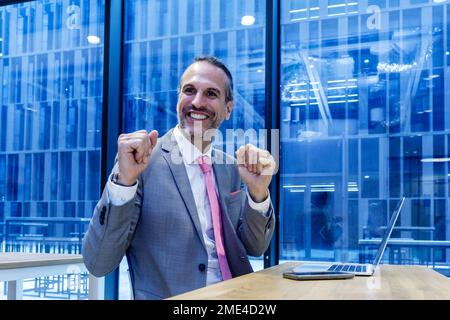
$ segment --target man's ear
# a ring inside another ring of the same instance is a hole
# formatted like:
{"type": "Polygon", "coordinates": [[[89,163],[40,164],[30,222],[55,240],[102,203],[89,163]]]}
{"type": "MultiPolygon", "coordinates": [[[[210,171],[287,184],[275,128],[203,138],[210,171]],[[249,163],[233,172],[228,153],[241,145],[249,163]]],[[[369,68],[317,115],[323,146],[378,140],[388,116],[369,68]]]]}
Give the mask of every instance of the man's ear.
{"type": "Polygon", "coordinates": [[[226,112],[225,119],[228,120],[230,119],[231,114],[233,107],[233,101],[228,101],[226,105],[226,112]]]}

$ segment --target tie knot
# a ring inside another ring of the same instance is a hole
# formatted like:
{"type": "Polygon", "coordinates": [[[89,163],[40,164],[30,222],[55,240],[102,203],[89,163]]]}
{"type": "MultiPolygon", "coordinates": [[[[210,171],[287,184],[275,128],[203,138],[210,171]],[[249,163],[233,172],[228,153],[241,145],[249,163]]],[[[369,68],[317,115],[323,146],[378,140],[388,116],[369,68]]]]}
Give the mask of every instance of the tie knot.
{"type": "Polygon", "coordinates": [[[211,171],[211,160],[206,156],[201,156],[198,158],[198,162],[201,169],[203,173],[207,173],[211,171]]]}

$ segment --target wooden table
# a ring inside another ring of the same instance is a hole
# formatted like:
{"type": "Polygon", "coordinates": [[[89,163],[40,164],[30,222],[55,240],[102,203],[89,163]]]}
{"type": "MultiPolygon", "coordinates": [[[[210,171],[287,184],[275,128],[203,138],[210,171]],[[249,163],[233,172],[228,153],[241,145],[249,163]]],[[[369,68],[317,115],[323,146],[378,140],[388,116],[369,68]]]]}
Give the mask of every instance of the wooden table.
{"type": "Polygon", "coordinates": [[[192,299],[201,300],[209,299],[232,300],[275,300],[324,299],[395,299],[450,299],[450,279],[433,270],[423,266],[385,265],[381,265],[374,275],[370,277],[355,277],[351,279],[337,280],[316,280],[300,281],[284,279],[282,273],[302,263],[298,262],[289,262],[283,264],[186,293],[170,298],[176,300],[181,299],[188,300],[192,299]]]}
{"type": "MultiPolygon", "coordinates": [[[[13,300],[22,299],[23,279],[34,278],[45,276],[83,272],[87,271],[81,255],[63,254],[29,253],[7,252],[9,253],[0,253],[0,282],[8,282],[8,289],[7,300],[13,300]]],[[[89,274],[89,299],[95,300],[99,299],[103,299],[104,293],[104,278],[97,278],[89,274]]]]}

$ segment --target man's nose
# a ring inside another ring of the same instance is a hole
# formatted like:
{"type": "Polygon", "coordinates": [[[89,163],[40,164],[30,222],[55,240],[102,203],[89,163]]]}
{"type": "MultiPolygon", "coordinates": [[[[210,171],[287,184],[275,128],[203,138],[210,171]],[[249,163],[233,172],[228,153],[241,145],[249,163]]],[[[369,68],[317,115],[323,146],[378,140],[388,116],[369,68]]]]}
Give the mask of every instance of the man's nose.
{"type": "Polygon", "coordinates": [[[198,90],[200,91],[197,91],[192,101],[192,104],[196,107],[200,107],[204,106],[205,103],[205,99],[202,91],[198,90]]]}

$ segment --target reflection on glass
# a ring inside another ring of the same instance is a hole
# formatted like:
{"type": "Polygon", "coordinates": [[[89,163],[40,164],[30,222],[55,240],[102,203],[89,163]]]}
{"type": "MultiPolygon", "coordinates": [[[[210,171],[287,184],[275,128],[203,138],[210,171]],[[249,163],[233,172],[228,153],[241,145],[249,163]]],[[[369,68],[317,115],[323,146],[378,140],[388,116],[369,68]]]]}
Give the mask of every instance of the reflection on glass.
{"type": "MultiPolygon", "coordinates": [[[[0,231],[0,252],[9,251],[66,253],[80,253],[82,239],[100,192],[100,167],[104,13],[104,0],[70,1],[51,0],[47,1],[32,1],[0,7],[0,231]],[[93,36],[96,43],[91,42],[93,36]]],[[[36,291],[25,291],[24,294],[40,298],[52,295],[57,298],[68,298],[75,293],[66,288],[62,278],[46,277],[36,291]],[[51,288],[49,281],[61,281],[58,285],[53,283],[51,288]]],[[[25,289],[34,289],[35,280],[25,281],[25,289]]],[[[88,290],[83,287],[78,298],[85,298],[88,290]]]]}
{"type": "MultiPolygon", "coordinates": [[[[450,165],[448,159],[450,123],[445,98],[445,84],[447,80],[449,22],[443,20],[448,6],[423,2],[394,1],[351,1],[341,0],[325,1],[326,8],[318,8],[318,1],[299,1],[283,0],[282,5],[280,119],[281,136],[280,259],[340,260],[355,261],[367,258],[357,241],[365,237],[378,237],[399,198],[403,194],[408,198],[395,236],[420,240],[450,240],[445,230],[443,216],[449,217],[448,206],[450,165]]],[[[429,263],[449,265],[450,259],[445,249],[436,249],[433,257],[428,248],[422,249],[401,248],[403,255],[399,251],[385,256],[392,263],[429,263]],[[396,253],[400,260],[391,260],[396,253]]]]}

